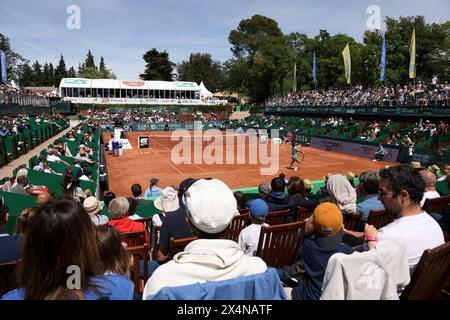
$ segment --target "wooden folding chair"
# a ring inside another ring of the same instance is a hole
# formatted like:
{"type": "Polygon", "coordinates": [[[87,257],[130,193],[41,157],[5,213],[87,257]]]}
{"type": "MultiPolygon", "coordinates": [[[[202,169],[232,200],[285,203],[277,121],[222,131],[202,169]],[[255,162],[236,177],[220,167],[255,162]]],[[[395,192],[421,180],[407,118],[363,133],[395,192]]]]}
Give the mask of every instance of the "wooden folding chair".
{"type": "Polygon", "coordinates": [[[289,209],[285,209],[287,210],[284,210],[269,212],[266,217],[265,223],[266,223],[272,226],[273,225],[285,224],[291,222],[289,221],[289,217],[291,210],[289,209]]]}
{"type": "Polygon", "coordinates": [[[367,223],[370,225],[372,225],[377,229],[379,229],[385,226],[390,223],[394,220],[394,215],[385,211],[385,209],[381,209],[383,210],[372,210],[370,211],[367,223]]]}
{"type": "Polygon", "coordinates": [[[430,199],[426,199],[423,208],[424,211],[428,213],[437,213],[442,214],[444,210],[450,202],[450,195],[446,196],[443,196],[438,198],[430,199]]]}
{"type": "Polygon", "coordinates": [[[126,250],[133,258],[133,264],[130,270],[130,278],[134,283],[134,291],[142,295],[145,284],[148,279],[148,262],[149,248],[147,244],[141,246],[127,247],[126,250]],[[141,272],[140,267],[141,269],[140,261],[143,261],[143,271],[142,269],[143,278],[141,278],[141,272]]]}
{"type": "Polygon", "coordinates": [[[450,242],[447,242],[442,245],[433,249],[425,250],[421,258],[412,275],[410,283],[405,288],[400,297],[401,300],[426,300],[439,298],[442,290],[448,283],[450,276],[450,242]]]}
{"type": "Polygon", "coordinates": [[[15,262],[11,262],[0,264],[0,297],[6,293],[17,288],[16,275],[16,270],[19,262],[17,261],[13,261],[15,262]]]}
{"type": "Polygon", "coordinates": [[[302,207],[298,207],[297,212],[297,221],[302,221],[308,218],[313,214],[314,210],[315,209],[306,208],[302,207]]]}
{"type": "Polygon", "coordinates": [[[303,241],[305,225],[306,224],[303,220],[302,222],[297,222],[278,225],[267,227],[262,226],[257,250],[256,255],[263,259],[269,267],[281,267],[294,264],[298,259],[299,252],[303,241]]]}
{"type": "Polygon", "coordinates": [[[185,250],[183,249],[191,242],[197,239],[197,237],[190,237],[186,238],[182,238],[178,239],[170,238],[169,251],[169,259],[171,260],[175,254],[181,250],[185,250]]]}
{"type": "Polygon", "coordinates": [[[146,244],[145,231],[138,231],[136,232],[120,233],[120,237],[123,242],[127,243],[129,247],[133,247],[145,245],[146,244]]]}
{"type": "Polygon", "coordinates": [[[233,217],[233,219],[230,224],[226,230],[225,235],[225,239],[228,239],[233,241],[238,242],[239,235],[242,230],[246,227],[246,222],[250,219],[250,215],[251,214],[247,213],[245,214],[237,215],[233,217]]]}
{"type": "Polygon", "coordinates": [[[361,220],[362,216],[362,213],[357,212],[356,214],[349,215],[345,215],[344,218],[344,225],[346,230],[357,231],[361,230],[360,229],[361,220]]]}

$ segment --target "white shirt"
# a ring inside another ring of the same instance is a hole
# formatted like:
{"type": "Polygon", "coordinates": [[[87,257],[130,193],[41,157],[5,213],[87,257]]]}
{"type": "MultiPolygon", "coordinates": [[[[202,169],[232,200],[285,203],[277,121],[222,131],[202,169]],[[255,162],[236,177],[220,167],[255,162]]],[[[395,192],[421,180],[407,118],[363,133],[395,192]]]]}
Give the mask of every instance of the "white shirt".
{"type": "Polygon", "coordinates": [[[444,243],[444,239],[442,229],[434,219],[430,215],[423,211],[422,213],[411,216],[404,217],[396,219],[391,223],[380,229],[378,235],[379,240],[391,238],[398,238],[406,240],[408,261],[410,270],[414,269],[418,263],[423,253],[427,249],[432,249],[444,243]]]}
{"type": "Polygon", "coordinates": [[[47,161],[54,162],[61,161],[61,160],[58,156],[54,155],[47,155],[47,161]]]}
{"type": "Polygon", "coordinates": [[[262,226],[268,227],[268,224],[256,224],[254,223],[243,229],[239,235],[238,242],[241,250],[247,255],[252,256],[256,256],[256,253],[259,241],[260,234],[262,226]]]}
{"type": "Polygon", "coordinates": [[[420,205],[422,208],[425,203],[426,199],[430,199],[439,198],[440,196],[440,194],[436,191],[426,191],[425,193],[424,191],[423,197],[420,203],[420,205]]]}
{"type": "Polygon", "coordinates": [[[83,175],[79,177],[79,180],[90,181],[92,181],[85,175],[83,175]]]}

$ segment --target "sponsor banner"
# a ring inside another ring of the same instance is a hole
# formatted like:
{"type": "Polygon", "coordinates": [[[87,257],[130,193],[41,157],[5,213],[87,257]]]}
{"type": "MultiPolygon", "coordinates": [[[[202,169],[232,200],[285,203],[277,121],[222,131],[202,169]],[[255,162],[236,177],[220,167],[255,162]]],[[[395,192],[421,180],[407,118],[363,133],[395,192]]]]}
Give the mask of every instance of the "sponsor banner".
{"type": "MultiPolygon", "coordinates": [[[[313,137],[312,136],[310,146],[313,147],[328,151],[333,151],[353,155],[369,158],[373,159],[374,153],[379,149],[378,145],[372,145],[341,141],[321,138],[313,137]]],[[[384,161],[397,162],[399,150],[394,148],[385,147],[387,153],[383,160],[384,161]]]]}
{"type": "Polygon", "coordinates": [[[7,62],[6,55],[4,51],[0,50],[0,63],[1,75],[1,79],[0,84],[1,82],[4,83],[6,86],[7,84],[7,62]]]}

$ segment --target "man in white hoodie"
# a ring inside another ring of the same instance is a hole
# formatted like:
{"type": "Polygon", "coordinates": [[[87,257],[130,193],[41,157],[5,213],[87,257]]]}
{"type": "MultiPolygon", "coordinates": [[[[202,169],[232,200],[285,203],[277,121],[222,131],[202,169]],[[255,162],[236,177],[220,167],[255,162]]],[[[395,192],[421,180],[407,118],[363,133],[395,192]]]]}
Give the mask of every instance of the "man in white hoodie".
{"type": "Polygon", "coordinates": [[[265,262],[258,257],[252,257],[245,255],[236,242],[223,239],[226,230],[237,211],[237,204],[233,193],[222,181],[215,179],[200,179],[193,182],[186,190],[183,199],[186,209],[187,220],[198,238],[187,246],[184,251],[176,254],[172,260],[160,266],[152,275],[145,285],[143,299],[153,298],[160,290],[169,287],[177,287],[218,281],[235,279],[239,277],[265,273],[267,269],[265,262]]]}

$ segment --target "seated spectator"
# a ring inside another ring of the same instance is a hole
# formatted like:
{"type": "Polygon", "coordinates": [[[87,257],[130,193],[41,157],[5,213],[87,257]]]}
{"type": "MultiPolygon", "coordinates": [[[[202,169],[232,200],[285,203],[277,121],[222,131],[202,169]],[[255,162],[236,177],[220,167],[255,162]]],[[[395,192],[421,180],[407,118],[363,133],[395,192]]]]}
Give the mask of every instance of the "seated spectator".
{"type": "Polygon", "coordinates": [[[120,236],[115,227],[105,224],[97,225],[96,230],[96,236],[100,259],[100,274],[105,275],[111,274],[123,276],[125,281],[129,276],[130,258],[120,238],[120,236]]]}
{"type": "Polygon", "coordinates": [[[17,218],[15,235],[22,236],[22,238],[25,234],[30,224],[32,219],[36,213],[38,208],[32,207],[29,208],[26,208],[20,212],[19,216],[17,218]]]}
{"type": "Polygon", "coordinates": [[[22,240],[22,236],[18,235],[9,235],[6,230],[7,225],[9,216],[7,210],[6,204],[4,198],[0,195],[0,263],[4,263],[16,261],[20,260],[21,254],[22,240]]]}
{"type": "Polygon", "coordinates": [[[268,213],[268,208],[267,204],[264,200],[260,199],[256,199],[251,201],[249,207],[251,221],[251,225],[250,225],[243,229],[239,235],[238,243],[242,251],[247,255],[252,256],[256,256],[256,253],[259,241],[260,233],[262,226],[268,227],[269,225],[265,223],[265,219],[268,213]]]}
{"type": "Polygon", "coordinates": [[[29,187],[28,180],[28,178],[24,176],[19,176],[21,177],[17,178],[17,184],[13,187],[11,188],[11,192],[14,193],[25,195],[35,195],[31,191],[29,187]]]}
{"type": "Polygon", "coordinates": [[[169,255],[169,246],[171,238],[177,239],[195,236],[187,223],[186,218],[185,210],[179,206],[179,201],[177,191],[172,187],[168,187],[163,190],[161,196],[154,200],[154,204],[157,209],[165,215],[161,219],[162,221],[158,243],[158,249],[155,263],[158,263],[152,267],[152,271],[161,264],[167,262],[169,255]]]}
{"type": "Polygon", "coordinates": [[[196,180],[192,178],[187,178],[180,183],[178,191],[178,195],[180,207],[184,209],[184,204],[182,200],[184,194],[186,189],[196,180]]]}
{"type": "Polygon", "coordinates": [[[63,188],[63,194],[67,197],[74,200],[74,201],[82,203],[84,201],[85,197],[84,193],[80,186],[80,180],[77,178],[69,175],[65,175],[64,178],[62,186],[63,188]]]}
{"type": "Polygon", "coordinates": [[[265,201],[268,195],[271,191],[271,190],[270,186],[266,183],[262,183],[258,186],[259,198],[264,199],[265,201]]]}
{"type": "Polygon", "coordinates": [[[98,199],[92,196],[91,196],[87,198],[86,198],[83,203],[83,207],[90,217],[92,221],[95,225],[101,225],[106,224],[109,222],[109,218],[106,216],[99,213],[101,209],[101,205],[98,199]]]}
{"type": "Polygon", "coordinates": [[[237,207],[238,211],[244,210],[248,208],[247,207],[245,203],[244,193],[240,191],[236,191],[235,193],[234,191],[234,195],[236,199],[237,203],[237,207]]]}
{"type": "Polygon", "coordinates": [[[51,194],[47,192],[41,192],[37,197],[37,204],[38,206],[42,206],[47,203],[51,201],[52,199],[51,194]]]}
{"type": "Polygon", "coordinates": [[[379,148],[374,154],[373,160],[371,160],[375,162],[378,161],[382,161],[385,156],[386,156],[387,152],[385,148],[384,148],[382,143],[380,141],[379,146],[379,148]]]}
{"type": "Polygon", "coordinates": [[[109,205],[112,200],[116,198],[115,194],[113,192],[109,191],[108,193],[107,191],[103,198],[103,200],[104,204],[103,209],[108,209],[109,205]]]}
{"type": "Polygon", "coordinates": [[[303,183],[305,192],[305,198],[308,199],[311,197],[312,191],[312,184],[311,180],[307,179],[303,179],[303,183]]]}
{"type": "Polygon", "coordinates": [[[134,232],[141,231],[145,231],[145,236],[147,245],[149,243],[148,239],[148,235],[143,223],[134,221],[129,218],[127,214],[128,213],[129,205],[128,200],[124,197],[117,197],[111,201],[109,205],[108,210],[112,218],[113,219],[107,223],[117,228],[115,229],[120,233],[134,232]]]}
{"type": "Polygon", "coordinates": [[[299,207],[311,209],[317,207],[317,201],[308,199],[304,186],[303,179],[302,181],[300,177],[294,176],[289,178],[288,185],[287,185],[289,200],[293,205],[295,215],[292,217],[295,222],[296,219],[296,212],[299,207]]]}
{"type": "Polygon", "coordinates": [[[349,171],[346,175],[346,179],[350,182],[351,186],[355,189],[356,187],[354,183],[354,180],[356,176],[354,172],[349,171]]]}
{"type": "Polygon", "coordinates": [[[271,184],[271,192],[267,196],[265,200],[269,208],[269,212],[282,210],[289,209],[293,210],[293,203],[289,201],[289,199],[285,192],[285,183],[283,179],[277,177],[272,179],[271,184]]]}
{"type": "MultiPolygon", "coordinates": [[[[143,299],[151,298],[162,289],[172,287],[179,287],[182,291],[184,286],[204,283],[208,281],[229,280],[244,276],[254,275],[264,273],[268,267],[260,258],[247,256],[240,250],[238,244],[232,241],[223,239],[225,231],[236,213],[237,204],[232,192],[222,181],[215,179],[208,180],[201,179],[194,182],[186,191],[183,197],[186,208],[186,212],[191,226],[199,239],[194,241],[187,245],[184,251],[177,254],[174,259],[159,267],[153,274],[147,282],[144,289],[143,299]]],[[[259,282],[258,288],[272,292],[274,290],[259,282]]],[[[229,294],[229,296],[242,296],[240,290],[229,294]]],[[[190,299],[196,299],[192,295],[190,299]]],[[[192,291],[188,290],[186,294],[192,291]]]]}
{"type": "Polygon", "coordinates": [[[357,195],[364,197],[364,200],[357,205],[357,211],[362,213],[361,223],[366,223],[369,216],[370,211],[375,210],[381,210],[385,208],[378,198],[378,192],[379,176],[378,172],[374,171],[366,171],[360,174],[359,180],[359,184],[356,190],[357,195]]]}
{"type": "Polygon", "coordinates": [[[47,155],[46,160],[49,162],[56,162],[61,163],[67,166],[69,166],[71,165],[67,162],[61,159],[57,154],[57,150],[53,148],[47,151],[47,155]]]}
{"type": "Polygon", "coordinates": [[[319,189],[316,194],[321,198],[319,199],[325,199],[329,197],[330,196],[328,192],[327,185],[329,178],[334,175],[331,173],[327,173],[324,177],[324,182],[325,182],[324,186],[319,189]]]}
{"type": "Polygon", "coordinates": [[[425,184],[419,171],[416,170],[408,165],[399,165],[380,170],[379,193],[379,197],[385,208],[389,212],[395,215],[396,219],[391,223],[377,231],[375,228],[369,228],[371,234],[376,234],[374,242],[389,238],[397,238],[405,240],[407,248],[408,261],[411,272],[415,268],[425,250],[434,248],[444,243],[444,237],[441,229],[436,221],[427,213],[421,209],[420,204],[425,188],[425,184]]]}
{"type": "Polygon", "coordinates": [[[159,179],[157,178],[152,178],[150,182],[150,186],[149,189],[146,190],[144,194],[144,197],[156,197],[161,195],[161,193],[162,189],[157,186],[159,179]]]}
{"type": "Polygon", "coordinates": [[[352,215],[356,213],[356,202],[357,198],[355,189],[351,185],[349,181],[343,176],[338,174],[332,176],[328,179],[327,186],[327,192],[331,198],[332,202],[336,204],[342,212],[343,215],[352,215]]]}
{"type": "Polygon", "coordinates": [[[420,202],[420,206],[423,207],[425,203],[426,199],[430,199],[439,198],[440,194],[436,191],[435,185],[436,181],[436,175],[432,172],[426,169],[424,169],[419,171],[425,183],[425,191],[422,198],[420,202]]]}
{"type": "Polygon", "coordinates": [[[142,196],[142,188],[140,184],[133,184],[131,188],[131,190],[133,197],[128,199],[130,205],[129,210],[130,219],[134,219],[133,216],[135,216],[136,220],[142,218],[137,215],[135,215],[136,211],[136,207],[139,205],[149,205],[153,202],[152,201],[143,199],[141,196],[142,196]]]}
{"type": "Polygon", "coordinates": [[[44,205],[38,210],[31,223],[25,236],[18,280],[19,289],[14,290],[4,295],[1,299],[10,300],[62,300],[96,300],[100,299],[119,300],[132,300],[134,285],[130,280],[113,274],[101,275],[101,269],[99,263],[100,258],[96,241],[94,226],[81,205],[73,201],[64,199],[44,205]],[[78,276],[80,288],[76,288],[72,280],[73,272],[67,272],[77,265],[78,276]]]}
{"type": "Polygon", "coordinates": [[[83,174],[83,175],[78,178],[81,180],[88,181],[92,181],[92,172],[90,170],[86,169],[83,174]]]}
{"type": "Polygon", "coordinates": [[[343,233],[343,216],[339,208],[334,203],[326,202],[317,206],[312,216],[307,219],[307,225],[305,228],[305,235],[312,235],[312,237],[304,240],[300,253],[300,260],[295,267],[291,267],[292,271],[296,271],[291,275],[299,280],[299,285],[292,289],[291,293],[287,297],[297,300],[320,300],[323,281],[329,258],[336,253],[352,254],[352,248],[342,243],[343,233]]]}

